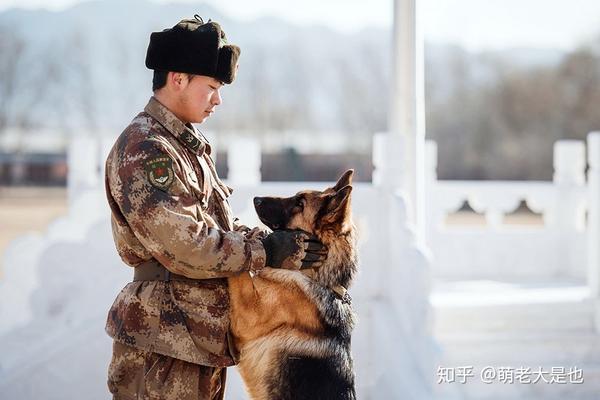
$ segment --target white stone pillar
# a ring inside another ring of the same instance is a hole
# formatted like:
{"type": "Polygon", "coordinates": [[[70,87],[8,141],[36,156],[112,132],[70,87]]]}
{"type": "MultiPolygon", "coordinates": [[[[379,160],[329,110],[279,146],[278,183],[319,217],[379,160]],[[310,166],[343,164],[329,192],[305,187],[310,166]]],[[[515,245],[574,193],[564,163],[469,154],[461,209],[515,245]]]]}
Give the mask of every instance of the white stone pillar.
{"type": "Polygon", "coordinates": [[[245,186],[258,185],[261,181],[261,175],[260,171],[261,163],[261,152],[260,143],[255,139],[243,137],[234,137],[230,142],[228,148],[228,156],[227,160],[228,168],[228,184],[233,187],[240,186],[245,186]]]}
{"type": "Polygon", "coordinates": [[[553,181],[557,189],[557,196],[555,206],[552,212],[552,217],[549,223],[561,232],[579,230],[583,230],[584,220],[584,211],[582,199],[581,200],[578,191],[585,183],[585,170],[586,166],[585,145],[582,141],[576,140],[560,140],[554,143],[554,156],[553,160],[554,168],[554,172],[553,181]]]}
{"type": "Polygon", "coordinates": [[[393,56],[391,109],[389,111],[389,127],[390,135],[386,148],[386,170],[381,173],[386,184],[401,190],[407,201],[408,223],[414,227],[417,242],[424,243],[424,145],[425,128],[424,107],[424,83],[423,60],[424,44],[419,14],[419,2],[415,0],[394,0],[393,56]]]}
{"type": "Polygon", "coordinates": [[[98,161],[99,157],[98,144],[97,138],[85,136],[71,138],[69,145],[67,154],[68,168],[68,174],[67,179],[69,204],[73,204],[74,200],[85,191],[98,188],[99,182],[99,166],[98,161]]]}
{"type": "Polygon", "coordinates": [[[419,28],[417,6],[418,0],[394,0],[394,22],[392,86],[388,133],[375,135],[373,144],[374,186],[378,187],[378,208],[381,212],[381,222],[378,226],[379,233],[378,244],[385,262],[379,269],[379,289],[370,300],[369,309],[373,310],[369,324],[374,328],[368,350],[369,356],[367,362],[372,364],[373,389],[366,398],[394,398],[401,392],[403,398],[425,400],[431,398],[431,388],[433,361],[428,318],[429,259],[425,256],[424,191],[423,47],[423,43],[419,28]],[[392,352],[383,344],[389,342],[389,332],[393,332],[393,340],[398,347],[392,352]]]}
{"type": "Polygon", "coordinates": [[[589,165],[588,176],[588,227],[587,231],[588,241],[587,245],[588,279],[588,283],[591,293],[595,300],[596,304],[596,316],[595,321],[597,330],[600,331],[600,274],[600,132],[591,132],[588,136],[587,140],[588,148],[588,161],[589,165]]]}
{"type": "Polygon", "coordinates": [[[581,255],[572,241],[578,240],[578,232],[583,233],[585,226],[585,171],[586,165],[585,142],[576,140],[560,140],[554,143],[553,161],[554,173],[553,179],[554,189],[553,203],[544,213],[544,222],[557,245],[551,247],[548,251],[553,251],[557,265],[561,265],[564,271],[569,271],[568,274],[575,274],[581,262],[581,255]]]}
{"type": "Polygon", "coordinates": [[[434,140],[427,140],[425,143],[425,158],[424,175],[426,184],[434,184],[437,180],[438,153],[438,149],[437,144],[434,140]]]}
{"type": "Polygon", "coordinates": [[[425,226],[425,242],[427,246],[431,246],[436,231],[443,222],[445,214],[443,207],[440,207],[439,199],[436,199],[433,194],[436,186],[438,177],[437,173],[438,157],[437,142],[428,139],[425,143],[424,174],[425,198],[425,218],[424,222],[425,226]]]}
{"type": "Polygon", "coordinates": [[[383,173],[386,173],[386,150],[389,134],[385,132],[374,133],[373,139],[372,158],[373,167],[372,180],[373,185],[378,187],[383,186],[386,180],[383,173]]]}

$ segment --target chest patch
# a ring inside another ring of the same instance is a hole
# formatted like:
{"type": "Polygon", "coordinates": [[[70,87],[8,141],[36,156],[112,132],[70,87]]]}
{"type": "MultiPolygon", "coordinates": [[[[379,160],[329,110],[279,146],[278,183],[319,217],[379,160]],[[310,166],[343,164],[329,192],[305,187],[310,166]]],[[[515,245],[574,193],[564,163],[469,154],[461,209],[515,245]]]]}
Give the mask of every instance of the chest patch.
{"type": "Polygon", "coordinates": [[[172,164],[172,159],[167,156],[160,156],[146,161],[145,166],[147,177],[151,185],[161,190],[165,190],[169,188],[173,182],[174,178],[174,174],[172,164]]]}

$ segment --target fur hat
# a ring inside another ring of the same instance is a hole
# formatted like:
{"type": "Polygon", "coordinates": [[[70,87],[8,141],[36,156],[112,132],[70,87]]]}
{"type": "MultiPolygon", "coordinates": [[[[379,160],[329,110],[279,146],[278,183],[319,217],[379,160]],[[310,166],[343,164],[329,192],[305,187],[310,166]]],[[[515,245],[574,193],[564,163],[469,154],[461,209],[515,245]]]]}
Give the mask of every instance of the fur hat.
{"type": "Polygon", "coordinates": [[[206,23],[196,14],[193,19],[186,19],[181,21],[172,28],[151,34],[145,62],[147,69],[180,72],[213,77],[221,82],[231,84],[235,78],[240,50],[238,46],[227,44],[226,36],[218,23],[209,21],[206,23]]]}

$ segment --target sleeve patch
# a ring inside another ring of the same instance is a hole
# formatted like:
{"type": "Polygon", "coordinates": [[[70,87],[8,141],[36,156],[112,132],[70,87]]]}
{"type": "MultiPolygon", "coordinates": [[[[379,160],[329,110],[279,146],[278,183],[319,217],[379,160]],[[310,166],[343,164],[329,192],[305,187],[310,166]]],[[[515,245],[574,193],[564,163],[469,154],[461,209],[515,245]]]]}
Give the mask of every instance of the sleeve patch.
{"type": "Polygon", "coordinates": [[[151,185],[163,191],[168,189],[174,181],[174,175],[172,163],[172,159],[167,156],[159,156],[151,159],[145,162],[145,170],[149,181],[151,185]]]}

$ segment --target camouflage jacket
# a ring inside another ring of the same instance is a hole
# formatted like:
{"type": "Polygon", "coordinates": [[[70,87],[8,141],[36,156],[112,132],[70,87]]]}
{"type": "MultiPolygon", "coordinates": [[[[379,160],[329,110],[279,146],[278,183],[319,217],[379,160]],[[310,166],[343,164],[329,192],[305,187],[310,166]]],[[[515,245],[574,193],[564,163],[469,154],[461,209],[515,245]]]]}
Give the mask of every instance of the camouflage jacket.
{"type": "Polygon", "coordinates": [[[138,281],[127,284],[118,295],[108,315],[106,330],[109,335],[121,343],[197,364],[216,366],[226,366],[234,364],[228,349],[229,301],[226,278],[242,271],[257,270],[265,265],[265,250],[260,240],[244,236],[247,229],[239,229],[233,221],[230,207],[227,200],[231,190],[218,179],[214,163],[210,156],[211,147],[191,124],[184,124],[155,98],[151,98],[143,112],[137,115],[116,141],[106,161],[106,192],[112,215],[111,221],[114,241],[119,255],[128,266],[135,267],[145,261],[155,259],[173,273],[200,280],[196,282],[178,281],[138,281]]]}

